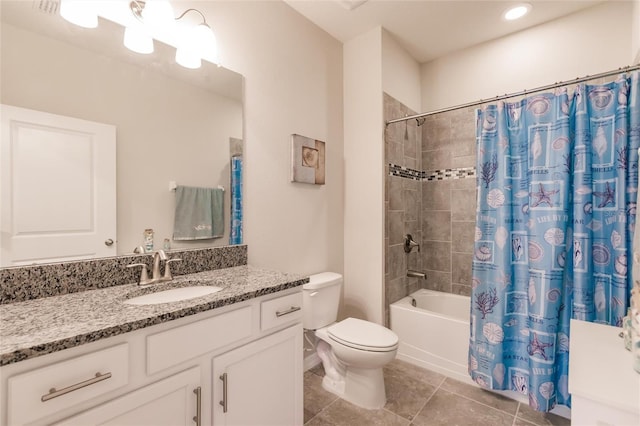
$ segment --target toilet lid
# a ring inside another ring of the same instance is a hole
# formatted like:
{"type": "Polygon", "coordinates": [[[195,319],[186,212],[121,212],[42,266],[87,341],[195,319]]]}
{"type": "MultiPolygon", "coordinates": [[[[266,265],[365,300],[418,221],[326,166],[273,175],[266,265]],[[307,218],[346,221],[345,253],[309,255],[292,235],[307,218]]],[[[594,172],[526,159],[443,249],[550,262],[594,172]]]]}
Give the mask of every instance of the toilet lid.
{"type": "Polygon", "coordinates": [[[334,340],[338,342],[354,348],[373,351],[392,350],[396,348],[398,343],[398,337],[394,332],[383,326],[370,322],[353,318],[348,318],[327,328],[328,335],[334,340]]]}

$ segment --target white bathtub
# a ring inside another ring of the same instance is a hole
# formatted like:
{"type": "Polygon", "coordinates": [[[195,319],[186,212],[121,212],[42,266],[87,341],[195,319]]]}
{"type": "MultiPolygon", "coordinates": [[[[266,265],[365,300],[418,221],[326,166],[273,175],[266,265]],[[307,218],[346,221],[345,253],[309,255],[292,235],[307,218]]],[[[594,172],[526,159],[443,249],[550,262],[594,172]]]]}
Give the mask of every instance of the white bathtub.
{"type": "Polygon", "coordinates": [[[397,358],[465,382],[472,383],[467,371],[467,366],[470,325],[469,321],[470,305],[470,297],[422,289],[390,305],[390,316],[391,328],[398,336],[400,341],[397,358]],[[417,306],[411,306],[414,298],[417,306]]]}
{"type": "MultiPolygon", "coordinates": [[[[477,385],[469,376],[467,367],[470,329],[470,297],[422,289],[390,305],[390,313],[391,329],[398,335],[400,343],[397,354],[397,358],[470,384],[477,385]],[[416,300],[416,307],[412,306],[412,299],[416,300]]],[[[512,391],[494,391],[504,396],[528,405],[528,399],[520,394],[512,391]]],[[[570,409],[564,406],[557,406],[551,412],[570,419],[570,409]]]]}

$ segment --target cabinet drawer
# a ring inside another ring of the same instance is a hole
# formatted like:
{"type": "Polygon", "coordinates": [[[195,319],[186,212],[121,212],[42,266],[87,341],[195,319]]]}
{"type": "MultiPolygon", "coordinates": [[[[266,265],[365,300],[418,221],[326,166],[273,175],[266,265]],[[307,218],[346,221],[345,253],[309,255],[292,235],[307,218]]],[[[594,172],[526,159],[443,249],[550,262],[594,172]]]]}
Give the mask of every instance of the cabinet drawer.
{"type": "Polygon", "coordinates": [[[261,305],[261,330],[263,331],[270,328],[296,321],[300,321],[302,317],[302,292],[296,292],[296,293],[262,302],[261,305]]]}
{"type": "Polygon", "coordinates": [[[248,306],[209,318],[165,331],[149,336],[146,341],[147,351],[147,374],[153,374],[167,368],[248,337],[252,334],[252,307],[248,306]]]}
{"type": "Polygon", "coordinates": [[[14,425],[25,424],[124,386],[128,383],[128,344],[124,343],[113,347],[101,350],[33,370],[29,372],[17,375],[8,379],[8,423],[14,425]]]}

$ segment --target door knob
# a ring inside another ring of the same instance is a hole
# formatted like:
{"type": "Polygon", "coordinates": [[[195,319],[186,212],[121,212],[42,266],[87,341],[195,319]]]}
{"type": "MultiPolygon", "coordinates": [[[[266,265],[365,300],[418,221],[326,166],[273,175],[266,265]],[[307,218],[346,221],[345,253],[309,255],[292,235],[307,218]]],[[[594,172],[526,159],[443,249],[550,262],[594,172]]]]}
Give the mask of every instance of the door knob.
{"type": "Polygon", "coordinates": [[[113,239],[106,239],[108,240],[104,240],[106,241],[104,242],[106,246],[112,246],[114,243],[113,239]]]}

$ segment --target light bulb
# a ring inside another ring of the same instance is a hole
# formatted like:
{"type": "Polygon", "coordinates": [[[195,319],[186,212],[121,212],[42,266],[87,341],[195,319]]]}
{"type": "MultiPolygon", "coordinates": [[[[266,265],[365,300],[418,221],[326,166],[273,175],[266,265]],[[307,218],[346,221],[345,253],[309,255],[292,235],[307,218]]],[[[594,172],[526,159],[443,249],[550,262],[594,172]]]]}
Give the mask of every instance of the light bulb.
{"type": "Polygon", "coordinates": [[[137,24],[133,26],[129,26],[125,28],[124,39],[124,45],[129,49],[135,52],[143,54],[149,54],[154,51],[153,40],[150,36],[145,33],[137,24]]]}
{"type": "Polygon", "coordinates": [[[177,49],[175,59],[178,64],[186,68],[196,69],[201,67],[201,58],[194,49],[190,48],[189,46],[185,46],[177,49]]]}
{"type": "Polygon", "coordinates": [[[162,29],[166,30],[169,27],[173,26],[175,22],[173,9],[168,0],[147,0],[142,11],[142,16],[144,23],[154,29],[162,29]]]}
{"type": "Polygon", "coordinates": [[[211,28],[205,24],[201,24],[193,29],[193,41],[201,58],[204,58],[214,63],[218,64],[218,59],[217,40],[211,28]]]}
{"type": "Polygon", "coordinates": [[[60,16],[69,22],[85,28],[96,28],[98,25],[98,17],[94,5],[92,5],[90,1],[74,0],[62,0],[60,4],[60,16]]]}

